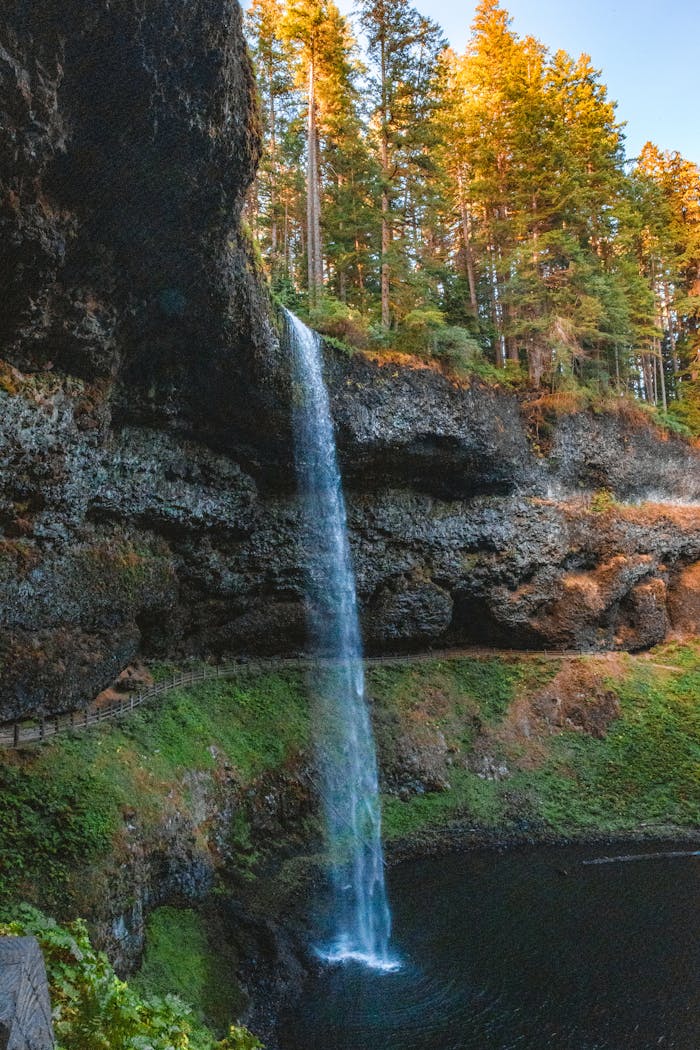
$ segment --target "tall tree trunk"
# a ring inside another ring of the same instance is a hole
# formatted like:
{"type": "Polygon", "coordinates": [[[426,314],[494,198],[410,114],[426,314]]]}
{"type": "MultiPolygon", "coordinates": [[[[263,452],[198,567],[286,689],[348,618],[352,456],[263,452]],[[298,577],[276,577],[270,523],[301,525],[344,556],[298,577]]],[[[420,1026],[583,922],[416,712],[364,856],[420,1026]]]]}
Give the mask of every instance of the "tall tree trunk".
{"type": "Polygon", "coordinates": [[[655,404],[656,400],[655,364],[653,364],[653,357],[645,351],[642,355],[642,368],[644,381],[645,399],[648,403],[655,404]]]}
{"type": "MultiPolygon", "coordinates": [[[[518,365],[520,359],[519,354],[518,343],[514,336],[508,335],[506,338],[506,350],[508,360],[518,365]]],[[[505,311],[509,326],[512,325],[512,309],[508,304],[505,311]]]]}
{"type": "Polygon", "coordinates": [[[662,305],[662,310],[665,326],[668,333],[669,345],[672,373],[672,380],[670,392],[674,398],[678,398],[678,378],[679,366],[676,345],[677,340],[674,322],[674,318],[671,310],[672,296],[668,282],[663,282],[662,305]]]}
{"type": "Polygon", "coordinates": [[[317,304],[323,283],[323,273],[321,247],[320,213],[319,151],[315,88],[315,64],[313,56],[309,62],[308,79],[308,117],[307,140],[307,246],[309,302],[312,306],[317,304]]]}
{"type": "Polygon", "coordinates": [[[361,247],[359,239],[356,233],[355,240],[356,268],[357,276],[357,285],[360,298],[360,308],[363,315],[366,313],[366,295],[364,273],[364,266],[361,260],[361,247]]]}
{"type": "Polygon", "coordinates": [[[490,249],[491,258],[490,267],[491,311],[494,330],[493,349],[496,367],[505,367],[506,361],[506,349],[503,328],[502,304],[500,298],[500,294],[497,261],[497,250],[492,243],[490,249]]]}
{"type": "Polygon", "coordinates": [[[461,172],[458,177],[459,198],[466,273],[468,282],[471,309],[476,319],[478,315],[478,305],[476,291],[474,260],[471,242],[471,218],[464,191],[463,177],[461,172]]]}
{"type": "MultiPolygon", "coordinates": [[[[497,246],[498,264],[497,271],[499,275],[499,291],[500,313],[503,331],[504,353],[508,360],[516,364],[519,363],[518,343],[512,332],[514,325],[514,317],[512,304],[505,299],[502,289],[506,285],[507,279],[503,262],[503,255],[500,242],[497,246]],[[500,278],[500,274],[504,274],[503,279],[500,278]]],[[[504,205],[497,213],[503,228],[507,217],[507,211],[504,205]]]]}
{"type": "Polygon", "coordinates": [[[277,207],[277,163],[276,118],[275,99],[273,87],[274,71],[271,56],[268,71],[269,90],[270,150],[270,246],[272,267],[275,268],[278,248],[277,207]]]}
{"type": "Polygon", "coordinates": [[[663,411],[666,412],[668,407],[667,402],[664,368],[662,349],[662,345],[659,340],[655,340],[655,345],[657,352],[656,359],[658,363],[659,379],[659,387],[661,395],[662,405],[663,411]]]}
{"type": "Polygon", "coordinates": [[[389,255],[392,239],[392,230],[390,216],[389,175],[389,159],[387,85],[386,58],[386,45],[382,36],[381,45],[381,96],[382,100],[381,147],[382,186],[381,205],[382,220],[381,237],[381,325],[387,331],[391,323],[390,300],[390,274],[389,255]]]}
{"type": "Polygon", "coordinates": [[[290,230],[289,201],[285,195],[284,212],[284,239],[283,243],[284,261],[284,272],[286,277],[289,277],[291,272],[290,247],[290,230]]]}
{"type": "Polygon", "coordinates": [[[388,188],[384,187],[382,191],[382,199],[381,203],[382,213],[382,226],[381,247],[382,253],[381,276],[381,320],[383,328],[389,329],[391,321],[390,304],[390,267],[388,259],[392,238],[392,231],[389,219],[390,210],[388,188]]]}
{"type": "Polygon", "coordinates": [[[496,313],[498,320],[498,332],[502,367],[505,367],[507,360],[518,362],[517,346],[509,330],[511,323],[511,307],[504,302],[503,289],[504,281],[501,276],[503,268],[501,245],[494,241],[493,271],[494,291],[497,308],[496,313]]]}

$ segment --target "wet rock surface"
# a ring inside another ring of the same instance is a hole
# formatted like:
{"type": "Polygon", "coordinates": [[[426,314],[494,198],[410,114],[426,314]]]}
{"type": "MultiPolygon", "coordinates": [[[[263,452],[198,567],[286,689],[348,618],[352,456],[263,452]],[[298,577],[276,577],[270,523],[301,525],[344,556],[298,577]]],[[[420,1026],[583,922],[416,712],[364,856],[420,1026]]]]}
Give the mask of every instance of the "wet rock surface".
{"type": "MultiPolygon", "coordinates": [[[[0,19],[0,535],[0,718],[55,712],[87,703],[137,656],[292,654],[304,648],[303,549],[291,454],[287,358],[238,216],[259,155],[258,121],[237,6],[221,0],[81,3],[9,6],[0,19]]],[[[478,383],[457,383],[438,371],[327,350],[327,374],[346,484],[349,522],[366,644],[373,653],[473,643],[511,647],[642,648],[677,630],[697,630],[700,537],[700,452],[623,413],[565,415],[553,422],[544,453],[515,394],[478,383]]]]}
{"type": "Polygon", "coordinates": [[[241,947],[247,972],[262,984],[266,977],[288,969],[277,957],[276,941],[290,940],[293,935],[280,927],[292,896],[301,915],[307,879],[291,880],[288,888],[277,876],[284,860],[308,847],[317,805],[304,755],[282,770],[273,770],[245,784],[213,747],[214,770],[185,770],[177,790],[166,800],[156,822],[143,817],[136,808],[123,810],[124,829],[115,852],[87,870],[77,894],[81,913],[89,915],[92,935],[121,975],[132,973],[141,961],[146,935],[146,919],[152,910],[163,904],[211,908],[218,924],[229,922],[231,940],[241,947]]]}

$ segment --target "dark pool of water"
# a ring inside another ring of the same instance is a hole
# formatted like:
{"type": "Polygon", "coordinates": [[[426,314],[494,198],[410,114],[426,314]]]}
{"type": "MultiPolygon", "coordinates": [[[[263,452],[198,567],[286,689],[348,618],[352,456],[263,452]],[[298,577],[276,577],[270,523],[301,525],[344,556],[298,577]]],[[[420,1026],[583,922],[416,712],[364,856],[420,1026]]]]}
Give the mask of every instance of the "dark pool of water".
{"type": "Polygon", "coordinates": [[[377,974],[352,964],[319,972],[302,991],[299,1000],[279,1024],[282,1050],[590,1050],[700,1050],[700,856],[586,866],[581,861],[606,854],[649,852],[649,846],[625,849],[563,848],[470,853],[407,863],[390,872],[395,946],[404,964],[398,973],[377,974]]]}

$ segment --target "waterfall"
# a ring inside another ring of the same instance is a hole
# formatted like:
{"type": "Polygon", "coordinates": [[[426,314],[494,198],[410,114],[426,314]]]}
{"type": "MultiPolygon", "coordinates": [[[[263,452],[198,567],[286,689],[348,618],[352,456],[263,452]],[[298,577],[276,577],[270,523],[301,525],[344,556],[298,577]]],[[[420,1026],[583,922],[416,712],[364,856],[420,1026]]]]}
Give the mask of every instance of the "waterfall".
{"type": "Polygon", "coordinates": [[[397,968],[389,953],[390,916],[385,887],[376,753],[364,691],[364,675],[355,583],[348,540],[344,499],[337,459],[328,395],[323,378],[320,338],[291,313],[285,311],[293,360],[295,394],[294,415],[295,457],[298,480],[305,503],[305,537],[309,633],[316,658],[313,684],[318,774],[332,870],[333,926],[330,944],[319,953],[330,961],[355,960],[379,969],[397,968]]]}

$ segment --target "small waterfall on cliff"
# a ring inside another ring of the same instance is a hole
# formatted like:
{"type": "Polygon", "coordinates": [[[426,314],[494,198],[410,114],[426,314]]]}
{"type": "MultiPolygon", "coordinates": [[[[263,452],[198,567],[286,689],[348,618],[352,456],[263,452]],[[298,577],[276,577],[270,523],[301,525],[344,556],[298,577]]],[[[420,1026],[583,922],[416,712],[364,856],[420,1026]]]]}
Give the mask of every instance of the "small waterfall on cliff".
{"type": "Polygon", "coordinates": [[[384,877],[376,754],[369,715],[364,696],[364,675],[354,576],[348,542],[345,507],[327,392],[323,378],[320,338],[291,313],[286,313],[294,369],[295,397],[294,419],[296,468],[306,512],[307,597],[310,633],[317,659],[313,687],[317,705],[316,730],[319,779],[332,866],[334,906],[332,943],[320,953],[331,962],[352,959],[380,969],[397,968],[389,953],[390,916],[384,877]]]}

